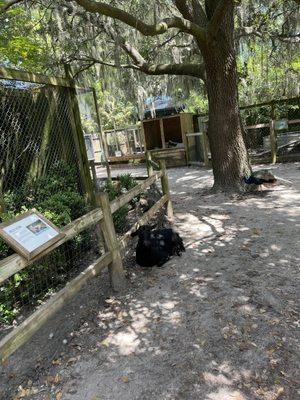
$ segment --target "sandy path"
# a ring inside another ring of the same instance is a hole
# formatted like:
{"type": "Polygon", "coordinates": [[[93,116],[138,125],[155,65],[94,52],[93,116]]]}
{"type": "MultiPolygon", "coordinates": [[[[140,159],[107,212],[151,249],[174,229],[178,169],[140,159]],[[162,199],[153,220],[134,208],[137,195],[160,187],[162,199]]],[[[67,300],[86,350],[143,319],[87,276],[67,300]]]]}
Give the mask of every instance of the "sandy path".
{"type": "Polygon", "coordinates": [[[34,384],[40,392],[36,395],[31,395],[30,399],[95,400],[253,400],[300,399],[299,358],[299,251],[296,244],[299,227],[300,206],[299,201],[300,175],[299,164],[275,166],[276,175],[294,182],[281,184],[271,191],[265,190],[258,195],[232,199],[210,194],[207,189],[211,183],[211,173],[205,170],[183,168],[169,170],[170,183],[176,215],[175,226],[184,239],[188,251],[180,258],[174,258],[162,268],[154,268],[147,271],[135,267],[131,271],[131,289],[123,296],[107,299],[104,306],[97,304],[88,312],[87,317],[68,339],[68,348],[47,374],[42,374],[34,384]],[[52,381],[58,375],[57,382],[52,381]]]}

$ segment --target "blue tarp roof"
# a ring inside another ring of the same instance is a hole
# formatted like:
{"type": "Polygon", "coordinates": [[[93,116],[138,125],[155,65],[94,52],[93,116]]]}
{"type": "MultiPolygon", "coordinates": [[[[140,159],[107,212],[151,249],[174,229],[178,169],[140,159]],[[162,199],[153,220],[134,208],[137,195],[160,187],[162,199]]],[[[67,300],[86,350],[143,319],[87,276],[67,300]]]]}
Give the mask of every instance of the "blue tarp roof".
{"type": "Polygon", "coordinates": [[[174,106],[174,102],[171,96],[156,96],[154,97],[150,97],[145,100],[145,104],[146,108],[152,108],[153,105],[156,110],[161,109],[165,109],[174,106]]]}

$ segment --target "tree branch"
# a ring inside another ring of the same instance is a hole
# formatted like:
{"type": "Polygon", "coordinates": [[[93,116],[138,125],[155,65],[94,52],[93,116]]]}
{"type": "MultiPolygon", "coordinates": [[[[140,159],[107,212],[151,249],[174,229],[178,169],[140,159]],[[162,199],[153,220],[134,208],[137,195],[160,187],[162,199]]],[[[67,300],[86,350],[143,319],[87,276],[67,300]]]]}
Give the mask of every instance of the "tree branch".
{"type": "Polygon", "coordinates": [[[171,28],[176,28],[181,31],[192,35],[201,41],[205,41],[206,37],[206,33],[205,29],[186,19],[178,17],[171,17],[163,19],[159,23],[151,25],[146,23],[123,10],[103,2],[97,2],[89,0],[73,0],[87,11],[93,13],[98,13],[118,20],[132,27],[140,32],[145,36],[156,36],[164,33],[171,28]]]}
{"type": "Polygon", "coordinates": [[[9,0],[5,2],[4,3],[0,8],[0,14],[2,14],[9,10],[9,8],[10,8],[14,5],[23,1],[24,0],[9,0]]]}
{"type": "MultiPolygon", "coordinates": [[[[90,63],[89,67],[97,63],[106,66],[115,68],[128,69],[133,69],[144,73],[148,75],[184,75],[191,76],[199,78],[203,80],[205,79],[205,70],[203,65],[193,64],[188,63],[186,64],[164,64],[152,65],[147,63],[140,66],[133,64],[123,64],[119,65],[101,60],[96,58],[87,56],[88,57],[75,57],[71,60],[68,60],[68,62],[75,61],[81,61],[85,62],[90,63]]],[[[78,71],[82,73],[82,70],[78,71]]]]}
{"type": "Polygon", "coordinates": [[[232,6],[233,2],[233,0],[219,0],[219,1],[208,24],[207,30],[208,34],[208,36],[212,37],[216,35],[220,27],[223,18],[229,6],[232,6]]]}

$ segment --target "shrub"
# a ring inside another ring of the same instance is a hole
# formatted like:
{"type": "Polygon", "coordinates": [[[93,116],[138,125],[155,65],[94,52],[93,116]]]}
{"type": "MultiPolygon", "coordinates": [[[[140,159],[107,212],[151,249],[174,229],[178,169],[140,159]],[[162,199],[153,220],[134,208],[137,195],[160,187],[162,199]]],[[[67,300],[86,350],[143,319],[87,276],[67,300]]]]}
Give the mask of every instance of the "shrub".
{"type": "MultiPolygon", "coordinates": [[[[110,201],[114,200],[117,197],[121,196],[124,192],[128,191],[137,185],[136,180],[129,174],[118,175],[116,182],[107,181],[103,191],[107,192],[110,201]]],[[[130,209],[129,205],[125,205],[116,211],[113,215],[114,224],[117,231],[122,231],[126,224],[126,217],[130,209]]],[[[137,201],[138,197],[136,197],[129,203],[132,205],[137,201]]]]}
{"type": "MultiPolygon", "coordinates": [[[[76,169],[61,161],[50,168],[46,176],[41,177],[32,182],[26,183],[12,191],[5,193],[4,200],[6,208],[5,212],[0,214],[0,222],[6,221],[23,212],[34,207],[60,228],[88,211],[84,198],[80,191],[76,169]]],[[[33,304],[39,301],[50,291],[65,280],[69,272],[74,266],[74,257],[69,257],[83,248],[88,249],[90,245],[90,236],[87,232],[83,232],[54,251],[47,257],[16,274],[0,287],[0,322],[10,323],[17,314],[18,309],[25,299],[33,304]]],[[[0,259],[9,256],[13,251],[0,239],[0,259]]]]}

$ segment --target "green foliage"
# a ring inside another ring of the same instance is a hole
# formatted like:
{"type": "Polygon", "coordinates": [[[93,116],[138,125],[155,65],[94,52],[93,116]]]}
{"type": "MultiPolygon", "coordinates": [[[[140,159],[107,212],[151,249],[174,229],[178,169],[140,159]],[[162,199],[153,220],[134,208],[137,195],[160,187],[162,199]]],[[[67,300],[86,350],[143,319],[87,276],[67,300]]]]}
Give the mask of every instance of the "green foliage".
{"type": "Polygon", "coordinates": [[[41,70],[42,66],[46,61],[47,56],[47,52],[46,48],[47,44],[39,34],[41,26],[40,16],[38,12],[36,11],[29,13],[21,7],[17,7],[12,9],[0,16],[0,59],[4,62],[14,66],[21,67],[28,70],[33,70],[37,71],[41,70]]]}
{"type": "Polygon", "coordinates": [[[185,103],[186,107],[184,111],[186,112],[195,113],[200,113],[198,114],[207,113],[208,111],[208,100],[202,95],[193,90],[192,89],[189,96],[185,101],[185,103]]]}
{"type": "Polygon", "coordinates": [[[127,174],[123,174],[118,176],[117,179],[119,182],[119,186],[121,189],[122,190],[123,188],[127,190],[129,190],[135,187],[137,183],[135,179],[129,173],[127,174]]]}
{"type": "Polygon", "coordinates": [[[101,119],[104,129],[113,129],[117,127],[125,127],[133,123],[134,104],[126,99],[126,95],[125,92],[123,98],[119,98],[114,94],[107,90],[103,91],[101,89],[100,82],[97,82],[95,86],[97,91],[98,105],[101,119]]]}
{"type": "MultiPolygon", "coordinates": [[[[110,201],[111,201],[120,196],[131,189],[136,186],[137,182],[130,174],[124,174],[117,177],[117,182],[111,182],[107,181],[106,186],[105,184],[104,190],[108,195],[110,201]]],[[[129,205],[125,205],[122,207],[113,214],[114,225],[115,225],[117,231],[121,231],[124,227],[126,223],[126,217],[130,209],[129,205]]],[[[138,197],[131,200],[131,206],[137,201],[138,197]]]]}
{"type": "MultiPolygon", "coordinates": [[[[0,214],[0,221],[6,221],[23,212],[34,207],[60,228],[87,212],[87,208],[84,198],[80,193],[78,186],[76,169],[60,161],[50,168],[46,176],[42,176],[33,182],[29,182],[13,191],[4,194],[4,200],[6,208],[5,212],[0,214]]],[[[29,267],[16,274],[0,287],[0,322],[10,323],[17,314],[20,305],[24,299],[34,304],[39,301],[65,279],[69,270],[73,268],[73,261],[69,256],[83,247],[87,249],[90,245],[90,237],[87,232],[83,232],[53,252],[40,262],[29,267]],[[27,289],[38,285],[40,291],[29,293],[27,289]],[[52,285],[48,287],[44,276],[47,276],[52,285]],[[51,268],[55,264],[55,273],[51,268]]],[[[0,239],[0,259],[9,256],[13,251],[0,239]]]]}

